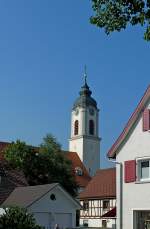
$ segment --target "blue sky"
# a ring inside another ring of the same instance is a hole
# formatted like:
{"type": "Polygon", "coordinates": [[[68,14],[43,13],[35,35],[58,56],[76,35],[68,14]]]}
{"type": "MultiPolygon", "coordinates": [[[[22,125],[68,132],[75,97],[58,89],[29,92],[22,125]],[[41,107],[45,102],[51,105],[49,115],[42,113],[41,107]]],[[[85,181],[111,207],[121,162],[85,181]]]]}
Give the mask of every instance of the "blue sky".
{"type": "Polygon", "coordinates": [[[20,139],[25,141],[30,144],[37,145],[41,143],[43,137],[48,133],[52,133],[62,145],[63,149],[68,149],[68,139],[70,135],[70,114],[73,103],[77,96],[83,81],[82,75],[85,63],[87,65],[88,77],[88,83],[91,89],[100,109],[100,134],[102,138],[101,147],[101,167],[109,166],[105,155],[108,150],[124,126],[145,90],[150,82],[150,43],[143,41],[143,28],[129,28],[121,33],[114,33],[110,36],[106,36],[103,31],[89,24],[89,18],[92,13],[91,6],[91,2],[86,0],[78,0],[74,1],[70,0],[59,1],[39,0],[2,0],[0,3],[0,96],[1,100],[0,123],[0,141],[9,141],[20,139]]]}

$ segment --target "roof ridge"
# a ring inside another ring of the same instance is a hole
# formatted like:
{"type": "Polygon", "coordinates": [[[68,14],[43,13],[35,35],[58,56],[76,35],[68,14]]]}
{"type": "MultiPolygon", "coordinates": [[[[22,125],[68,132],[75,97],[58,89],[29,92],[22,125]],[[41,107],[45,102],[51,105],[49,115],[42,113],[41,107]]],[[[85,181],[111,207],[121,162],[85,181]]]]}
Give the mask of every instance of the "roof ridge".
{"type": "Polygon", "coordinates": [[[109,170],[116,169],[116,167],[110,167],[108,168],[99,169],[95,172],[99,172],[109,170]]]}
{"type": "Polygon", "coordinates": [[[35,185],[31,185],[19,187],[14,188],[17,189],[22,189],[27,188],[25,189],[29,188],[36,187],[36,188],[48,186],[53,186],[51,185],[56,186],[60,183],[49,183],[47,184],[35,185]]]}

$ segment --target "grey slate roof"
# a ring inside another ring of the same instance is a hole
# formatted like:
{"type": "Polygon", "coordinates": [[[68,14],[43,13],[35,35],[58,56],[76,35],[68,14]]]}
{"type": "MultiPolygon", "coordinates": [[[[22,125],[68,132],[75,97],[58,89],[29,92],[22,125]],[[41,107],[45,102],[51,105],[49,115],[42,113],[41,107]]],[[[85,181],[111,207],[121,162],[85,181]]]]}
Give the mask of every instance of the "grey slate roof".
{"type": "Polygon", "coordinates": [[[3,206],[17,206],[26,208],[27,207],[31,205],[31,204],[39,199],[54,188],[54,187],[58,186],[58,183],[51,183],[53,184],[39,185],[34,186],[20,187],[16,188],[4,202],[2,205],[3,206]]]}
{"type": "Polygon", "coordinates": [[[92,91],[90,91],[89,87],[85,81],[85,84],[81,87],[81,91],[79,93],[80,96],[77,98],[73,106],[73,109],[76,109],[76,107],[83,107],[92,106],[96,108],[97,110],[97,102],[91,97],[92,91]]]}

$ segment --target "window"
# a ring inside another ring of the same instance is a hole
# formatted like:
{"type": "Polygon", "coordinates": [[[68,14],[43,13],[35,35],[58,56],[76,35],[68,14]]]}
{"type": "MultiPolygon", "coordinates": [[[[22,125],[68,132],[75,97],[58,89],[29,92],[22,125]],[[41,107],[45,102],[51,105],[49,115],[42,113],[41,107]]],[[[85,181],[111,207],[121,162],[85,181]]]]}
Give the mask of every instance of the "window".
{"type": "Polygon", "coordinates": [[[142,211],[133,211],[133,216],[134,228],[139,229],[144,229],[142,228],[146,229],[149,229],[150,227],[150,211],[144,210],[142,211]]]}
{"type": "Polygon", "coordinates": [[[74,124],[74,135],[78,135],[79,123],[77,119],[74,124]]]}
{"type": "Polygon", "coordinates": [[[91,120],[89,122],[89,133],[90,135],[94,135],[94,122],[95,121],[91,120]]]}
{"type": "Polygon", "coordinates": [[[83,220],[83,226],[88,227],[88,220],[83,220]]]}
{"type": "Polygon", "coordinates": [[[150,159],[146,159],[144,160],[139,160],[138,163],[138,176],[139,180],[143,181],[148,180],[150,180],[150,159]]]}
{"type": "Polygon", "coordinates": [[[56,200],[56,198],[55,194],[52,194],[51,193],[50,198],[52,201],[56,200]]]}
{"type": "Polygon", "coordinates": [[[102,220],[102,228],[107,228],[107,221],[106,220],[102,220]]]}
{"type": "Polygon", "coordinates": [[[104,210],[109,208],[110,206],[110,201],[108,200],[103,200],[103,208],[104,210]]]}
{"type": "Polygon", "coordinates": [[[75,174],[79,176],[82,176],[83,175],[83,171],[80,167],[76,167],[75,170],[75,174]]]}
{"type": "Polygon", "coordinates": [[[84,200],[83,203],[83,210],[88,210],[89,208],[89,204],[88,200],[84,200]]]}

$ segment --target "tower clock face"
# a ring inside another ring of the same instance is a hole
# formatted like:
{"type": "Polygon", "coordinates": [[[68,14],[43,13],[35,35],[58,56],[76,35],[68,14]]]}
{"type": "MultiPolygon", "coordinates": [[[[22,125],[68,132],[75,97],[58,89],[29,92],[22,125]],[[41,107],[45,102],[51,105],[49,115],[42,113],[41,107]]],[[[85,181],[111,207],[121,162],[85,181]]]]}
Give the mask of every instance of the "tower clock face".
{"type": "Polygon", "coordinates": [[[92,115],[94,115],[94,110],[95,109],[91,108],[89,110],[90,115],[94,116],[92,115]]]}
{"type": "Polygon", "coordinates": [[[75,115],[78,115],[79,111],[77,108],[75,111],[75,115]]]}

